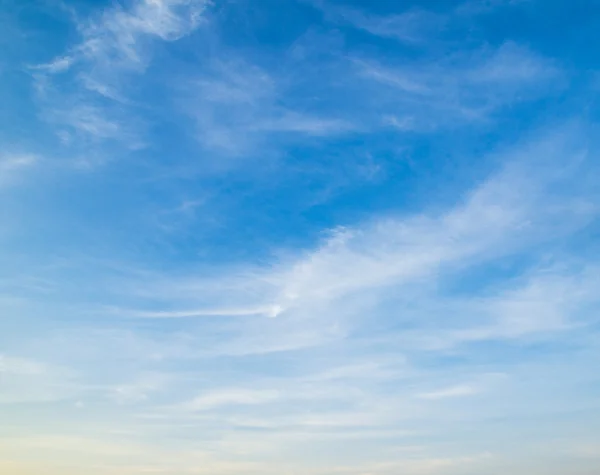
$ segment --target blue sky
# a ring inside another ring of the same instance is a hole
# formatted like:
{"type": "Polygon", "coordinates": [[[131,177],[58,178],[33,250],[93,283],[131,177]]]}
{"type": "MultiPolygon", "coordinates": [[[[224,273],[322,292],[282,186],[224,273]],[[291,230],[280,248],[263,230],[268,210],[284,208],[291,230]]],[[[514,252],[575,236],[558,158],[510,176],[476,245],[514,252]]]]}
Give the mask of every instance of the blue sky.
{"type": "Polygon", "coordinates": [[[64,475],[211,474],[393,475],[596,474],[600,468],[600,186],[600,5],[592,0],[333,1],[329,0],[140,0],[120,1],[4,0],[0,12],[0,464],[2,473],[64,475]]]}

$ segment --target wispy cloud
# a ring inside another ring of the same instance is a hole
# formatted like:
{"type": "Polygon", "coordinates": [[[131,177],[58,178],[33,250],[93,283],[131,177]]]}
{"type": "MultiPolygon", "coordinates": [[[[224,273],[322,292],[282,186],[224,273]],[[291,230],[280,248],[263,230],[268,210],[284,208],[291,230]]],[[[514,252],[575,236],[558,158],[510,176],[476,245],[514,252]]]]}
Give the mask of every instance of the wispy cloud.
{"type": "Polygon", "coordinates": [[[430,392],[419,394],[418,397],[422,399],[433,400],[437,400],[449,398],[461,397],[473,395],[478,392],[478,388],[468,385],[458,385],[430,392]]]}
{"type": "Polygon", "coordinates": [[[247,316],[275,316],[278,312],[278,307],[274,306],[266,307],[230,308],[204,308],[185,310],[150,312],[152,311],[133,311],[119,310],[118,312],[126,316],[146,318],[181,318],[202,317],[247,316]]]}
{"type": "Polygon", "coordinates": [[[5,153],[0,155],[0,187],[9,185],[19,178],[21,173],[39,163],[39,157],[32,154],[25,154],[5,153]]]}
{"type": "MultiPolygon", "coordinates": [[[[449,56],[438,61],[391,67],[369,61],[357,60],[356,64],[363,77],[391,88],[384,96],[388,101],[385,122],[395,127],[410,130],[432,130],[439,126],[456,126],[456,121],[473,122],[487,121],[505,106],[528,98],[535,99],[544,91],[560,88],[561,74],[552,63],[509,41],[496,50],[487,48],[461,56],[449,56]]],[[[385,90],[374,93],[380,95],[385,90]]]]}
{"type": "Polygon", "coordinates": [[[187,85],[184,100],[184,108],[196,121],[200,142],[203,146],[232,154],[251,154],[267,143],[281,141],[283,136],[289,138],[297,135],[298,140],[314,137],[330,137],[341,136],[356,131],[357,125],[345,119],[297,111],[287,105],[282,100],[286,95],[279,81],[266,71],[256,66],[241,61],[217,62],[199,77],[187,85]]]}
{"type": "Polygon", "coordinates": [[[181,406],[182,409],[190,411],[202,411],[211,410],[222,406],[266,404],[275,400],[278,398],[278,392],[271,390],[256,390],[233,389],[229,390],[214,391],[204,395],[199,396],[181,406]]]}
{"type": "Polygon", "coordinates": [[[484,40],[470,27],[479,15],[507,7],[518,7],[517,2],[470,2],[422,7],[399,6],[387,15],[327,2],[311,2],[328,21],[343,26],[347,43],[339,54],[350,59],[355,68],[343,74],[359,75],[348,94],[355,94],[362,98],[356,101],[363,123],[368,122],[370,129],[388,126],[404,131],[430,132],[440,128],[486,124],[507,107],[537,99],[550,93],[560,92],[568,82],[563,71],[549,59],[538,55],[523,44],[508,39],[502,44],[484,40]],[[380,46],[366,49],[354,48],[356,30],[366,32],[377,38],[400,40],[408,50],[400,48],[397,55],[379,54],[380,46]],[[468,47],[457,48],[456,35],[469,37],[468,47]],[[361,76],[379,84],[369,84],[360,80],[361,76]]]}
{"type": "Polygon", "coordinates": [[[444,15],[417,8],[409,9],[403,13],[384,16],[366,13],[358,9],[346,7],[341,7],[319,2],[312,3],[322,10],[327,20],[339,23],[349,25],[377,36],[392,38],[409,43],[419,43],[429,40],[433,36],[437,36],[439,30],[443,28],[448,19],[444,15]]]}
{"type": "Polygon", "coordinates": [[[153,43],[158,41],[173,42],[193,32],[202,22],[204,13],[211,3],[204,0],[136,0],[126,7],[119,4],[101,11],[90,20],[78,20],[77,27],[80,40],[64,54],[45,64],[41,64],[32,68],[40,101],[44,108],[43,116],[58,126],[63,142],[78,140],[95,145],[107,139],[125,144],[127,148],[137,149],[142,146],[142,121],[134,112],[136,103],[129,97],[133,80],[131,75],[137,76],[144,73],[151,60],[153,43]]]}
{"type": "MultiPolygon", "coordinates": [[[[81,71],[84,86],[92,84],[85,81],[92,79],[101,83],[115,77],[115,73],[122,73],[126,71],[143,71],[147,66],[149,59],[148,40],[175,41],[193,32],[203,21],[202,15],[211,3],[206,0],[136,0],[127,8],[118,5],[102,11],[92,20],[79,22],[77,26],[81,39],[67,54],[58,57],[46,64],[38,65],[36,69],[54,74],[63,73],[79,65],[85,69],[81,71]]],[[[92,86],[92,91],[101,93],[97,86],[92,86]]]]}
{"type": "Polygon", "coordinates": [[[246,317],[228,329],[228,339],[222,339],[211,351],[239,354],[276,352],[322,345],[328,342],[350,338],[362,315],[393,315],[408,325],[420,317],[429,322],[423,330],[412,328],[395,337],[411,348],[446,348],[475,341],[528,338],[534,335],[565,330],[578,323],[578,311],[594,300],[592,289],[596,284],[597,276],[594,266],[555,267],[551,262],[529,270],[509,280],[506,286],[493,292],[484,286],[476,297],[445,296],[435,288],[463,274],[472,266],[492,265],[500,260],[536,249],[551,249],[555,241],[581,231],[598,216],[595,194],[584,177],[596,174],[591,152],[583,151],[577,143],[577,128],[568,127],[536,138],[516,151],[505,152],[502,169],[467,193],[459,202],[440,213],[380,217],[356,226],[332,230],[329,237],[315,247],[266,267],[232,270],[230,275],[200,276],[190,279],[139,283],[148,289],[141,296],[151,307],[168,305],[171,309],[158,311],[120,309],[119,314],[158,318],[242,315],[246,317]],[[393,310],[399,302],[413,310],[393,310]],[[270,323],[261,320],[264,316],[277,317],[270,323]],[[412,300],[418,295],[423,303],[418,306],[412,300]]]}
{"type": "Polygon", "coordinates": [[[563,197],[553,200],[550,190],[557,186],[576,186],[578,171],[571,171],[572,175],[547,173],[537,168],[538,159],[542,157],[554,161],[556,167],[564,168],[568,161],[579,156],[581,152],[559,139],[548,137],[531,146],[526,153],[531,157],[529,165],[521,161],[509,165],[502,171],[472,191],[454,208],[439,216],[420,216],[377,220],[361,228],[337,230],[318,250],[309,253],[276,280],[285,283],[278,303],[285,308],[299,302],[342,297],[364,288],[374,288],[422,279],[456,264],[463,266],[468,262],[492,259],[515,252],[534,243],[543,243],[549,233],[555,237],[559,231],[553,223],[560,222],[562,232],[574,231],[590,222],[599,210],[592,197],[582,199],[575,194],[565,202],[563,197]],[[532,178],[529,174],[535,169],[538,177],[532,178]]]}
{"type": "Polygon", "coordinates": [[[0,404],[13,404],[34,403],[65,400],[73,397],[80,392],[81,386],[76,382],[73,372],[67,368],[28,358],[16,357],[5,355],[0,355],[0,377],[2,384],[0,391],[0,404]]]}
{"type": "Polygon", "coordinates": [[[23,375],[32,374],[40,374],[44,372],[45,365],[27,359],[10,357],[4,355],[0,355],[0,373],[9,374],[19,374],[23,375]]]}
{"type": "Polygon", "coordinates": [[[367,32],[378,37],[395,39],[413,46],[418,45],[430,46],[455,27],[455,23],[464,21],[471,22],[479,15],[488,13],[507,7],[517,7],[523,4],[527,4],[530,0],[503,0],[451,2],[446,4],[417,6],[401,5],[401,13],[377,14],[361,9],[341,5],[331,2],[317,0],[308,2],[322,12],[326,20],[367,32]]]}
{"type": "Polygon", "coordinates": [[[108,387],[108,392],[111,398],[121,404],[132,404],[139,403],[148,399],[151,395],[167,388],[171,378],[167,375],[155,373],[144,373],[133,380],[125,383],[108,387]]]}
{"type": "Polygon", "coordinates": [[[127,68],[137,68],[144,65],[143,54],[143,36],[155,37],[164,41],[175,41],[188,34],[198,27],[202,19],[202,15],[210,2],[205,0],[138,0],[127,11],[118,6],[103,13],[99,20],[79,26],[84,41],[76,48],[76,53],[80,53],[86,60],[107,65],[120,66],[127,68]]]}

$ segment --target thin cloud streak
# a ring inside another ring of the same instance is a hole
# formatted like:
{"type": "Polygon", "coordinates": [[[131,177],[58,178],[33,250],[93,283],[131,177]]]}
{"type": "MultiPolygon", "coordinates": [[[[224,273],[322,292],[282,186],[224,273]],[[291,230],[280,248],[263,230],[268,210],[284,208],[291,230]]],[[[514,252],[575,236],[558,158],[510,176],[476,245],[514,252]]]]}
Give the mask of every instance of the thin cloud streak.
{"type": "Polygon", "coordinates": [[[245,62],[232,60],[228,62],[216,61],[196,80],[187,83],[184,88],[185,92],[182,109],[197,123],[198,139],[203,147],[232,155],[248,155],[265,146],[268,141],[282,140],[284,135],[289,140],[295,137],[335,138],[359,131],[356,125],[346,119],[337,118],[297,111],[287,106],[282,102],[285,92],[277,79],[261,68],[245,62]]]}
{"type": "Polygon", "coordinates": [[[384,122],[396,127],[401,124],[410,131],[430,131],[440,127],[456,127],[457,121],[469,123],[486,122],[515,101],[534,100],[544,93],[560,90],[566,82],[561,72],[552,62],[538,56],[517,44],[506,42],[495,50],[488,47],[465,54],[451,54],[439,59],[399,66],[391,66],[357,57],[353,61],[359,74],[366,80],[378,83],[389,88],[388,93],[384,94],[385,89],[374,88],[374,98],[381,102],[386,101],[384,122]]]}

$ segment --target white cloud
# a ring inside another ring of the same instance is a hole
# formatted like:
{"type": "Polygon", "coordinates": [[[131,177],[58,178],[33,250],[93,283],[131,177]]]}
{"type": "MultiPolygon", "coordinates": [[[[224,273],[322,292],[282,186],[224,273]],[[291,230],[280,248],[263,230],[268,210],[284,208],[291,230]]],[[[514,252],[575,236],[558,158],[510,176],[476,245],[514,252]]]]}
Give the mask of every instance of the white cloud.
{"type": "Polygon", "coordinates": [[[345,120],[323,118],[307,116],[296,113],[285,112],[282,116],[275,119],[268,119],[253,126],[250,126],[249,130],[253,130],[269,132],[284,132],[305,134],[308,136],[326,136],[343,134],[354,130],[356,128],[345,120]]]}
{"type": "Polygon", "coordinates": [[[113,74],[121,69],[130,70],[143,70],[147,62],[144,40],[147,38],[165,41],[175,41],[193,32],[202,23],[202,16],[210,2],[206,0],[136,0],[126,9],[118,5],[103,11],[98,17],[86,22],[81,22],[78,26],[82,41],[67,55],[57,58],[47,65],[40,65],[53,72],[63,72],[74,66],[76,62],[89,62],[94,68],[93,73],[109,74],[107,68],[111,68],[113,74]]]}
{"type": "Polygon", "coordinates": [[[0,187],[9,185],[18,180],[20,176],[24,171],[33,167],[41,161],[38,156],[31,154],[0,153],[0,187]]]}
{"type": "MultiPolygon", "coordinates": [[[[83,103],[78,103],[64,110],[55,112],[53,115],[57,122],[62,124],[74,132],[89,137],[94,141],[113,140],[126,140],[130,137],[134,138],[134,133],[131,132],[131,124],[126,125],[120,120],[114,117],[109,117],[103,108],[83,103]]],[[[68,133],[62,137],[67,142],[71,139],[73,134],[68,133]]],[[[135,140],[130,143],[131,148],[136,148],[139,146],[135,140]]]]}
{"type": "Polygon", "coordinates": [[[472,262],[482,262],[513,253],[562,234],[574,231],[587,224],[599,212],[592,197],[556,196],[549,190],[577,187],[578,171],[566,172],[560,175],[537,169],[537,160],[543,157],[559,169],[572,157],[576,157],[581,153],[560,139],[544,138],[525,152],[530,162],[515,162],[468,194],[461,203],[438,216],[425,215],[400,218],[379,219],[360,227],[337,230],[325,243],[275,274],[270,281],[281,284],[281,289],[276,301],[283,309],[314,302],[338,299],[365,289],[384,289],[391,285],[398,286],[431,277],[451,266],[463,267],[472,262]]]}
{"type": "Polygon", "coordinates": [[[279,393],[275,390],[230,389],[214,390],[197,397],[190,401],[181,405],[181,409],[188,411],[204,411],[213,409],[224,406],[248,405],[267,404],[279,399],[279,393]]]}
{"type": "Polygon", "coordinates": [[[407,6],[401,13],[392,13],[385,15],[378,15],[356,8],[335,5],[333,2],[311,1],[312,5],[322,11],[327,20],[335,23],[365,31],[375,36],[390,38],[413,45],[432,44],[451,28],[455,23],[468,21],[470,25],[476,15],[486,14],[501,7],[508,7],[517,6],[531,0],[494,0],[478,1],[467,0],[457,5],[446,4],[432,5],[424,4],[431,9],[407,6]]]}
{"type": "Polygon", "coordinates": [[[27,359],[10,357],[0,354],[0,373],[8,374],[27,375],[33,375],[45,373],[45,365],[38,362],[27,359]]]}
{"type": "Polygon", "coordinates": [[[144,318],[183,318],[221,316],[221,317],[230,316],[275,316],[280,312],[279,307],[275,306],[268,306],[264,307],[232,308],[202,308],[186,310],[166,311],[129,311],[119,308],[118,313],[128,316],[144,318]]]}
{"type": "MultiPolygon", "coordinates": [[[[203,340],[203,350],[208,354],[244,355],[291,351],[326,345],[349,338],[355,329],[384,317],[409,326],[403,331],[388,336],[408,349],[447,349],[466,343],[487,340],[526,339],[555,332],[568,331],[586,320],[584,309],[595,300],[592,290],[597,281],[596,267],[575,264],[569,268],[554,265],[552,260],[539,268],[525,269],[498,288],[483,286],[475,296],[445,295],[438,288],[468,272],[471,267],[481,267],[524,252],[534,252],[583,229],[598,216],[596,192],[584,185],[583,177],[595,174],[592,152],[582,152],[578,143],[579,131],[568,127],[539,137],[498,159],[505,164],[501,170],[466,194],[454,205],[442,211],[409,216],[388,215],[354,226],[332,231],[329,237],[311,249],[297,252],[270,265],[228,270],[218,275],[201,275],[189,278],[151,277],[137,280],[136,288],[126,287],[127,292],[137,292],[138,303],[170,310],[153,311],[120,307],[117,313],[158,318],[245,315],[243,319],[230,319],[220,327],[221,339],[203,340]],[[264,315],[277,317],[265,322],[264,315]]],[[[214,326],[220,319],[208,319],[214,326]]]]}
{"type": "Polygon", "coordinates": [[[151,395],[162,390],[166,389],[170,379],[168,375],[155,373],[147,373],[136,377],[133,381],[109,387],[109,397],[121,404],[133,404],[142,402],[148,400],[151,395]]]}
{"type": "Polygon", "coordinates": [[[0,404],[42,403],[67,399],[71,398],[81,391],[81,387],[76,384],[73,373],[65,368],[28,358],[13,357],[5,355],[0,355],[0,379],[2,383],[0,387],[0,404]]]}
{"type": "Polygon", "coordinates": [[[393,14],[382,16],[367,14],[360,10],[351,8],[337,7],[321,4],[320,7],[328,20],[352,26],[377,36],[393,38],[409,43],[420,43],[429,39],[437,34],[445,25],[447,18],[442,15],[421,9],[411,9],[399,14],[393,14]]]}
{"type": "Polygon", "coordinates": [[[51,74],[61,73],[66,71],[72,66],[74,59],[68,55],[63,57],[57,57],[52,61],[48,63],[36,66],[33,69],[41,70],[51,74]]]}
{"type": "Polygon", "coordinates": [[[479,392],[478,388],[471,385],[457,385],[454,386],[420,394],[416,397],[423,399],[432,400],[438,400],[443,399],[460,397],[469,396],[473,395],[479,392]]]}
{"type": "Polygon", "coordinates": [[[286,91],[274,75],[256,66],[243,61],[235,60],[224,61],[220,59],[209,63],[207,70],[201,73],[199,78],[188,83],[185,88],[186,92],[182,100],[182,108],[196,120],[199,141],[205,147],[234,155],[243,155],[251,153],[270,143],[275,144],[285,136],[288,140],[295,136],[320,138],[341,136],[357,131],[356,125],[345,119],[333,117],[321,113],[299,112],[285,104],[286,91]]]}
{"type": "Polygon", "coordinates": [[[172,42],[192,33],[203,22],[203,15],[211,2],[204,0],[135,0],[126,8],[118,4],[105,9],[87,21],[79,21],[77,25],[81,40],[64,54],[45,64],[32,67],[36,87],[43,111],[42,116],[58,127],[57,133],[62,137],[68,137],[64,142],[82,141],[82,146],[97,145],[106,139],[126,144],[128,149],[139,149],[143,144],[142,122],[134,111],[136,104],[129,98],[130,74],[143,74],[151,61],[152,53],[151,49],[156,41],[172,42]]]}
{"type": "Polygon", "coordinates": [[[454,128],[458,122],[476,122],[488,120],[508,104],[539,98],[541,94],[562,88],[564,84],[562,73],[551,62],[512,42],[508,42],[495,49],[486,47],[467,53],[449,54],[442,58],[434,58],[392,66],[386,66],[371,59],[353,59],[360,73],[364,78],[379,84],[377,88],[370,88],[373,99],[382,102],[387,99],[387,105],[381,105],[387,123],[397,128],[413,130],[431,130],[441,126],[454,128]]]}

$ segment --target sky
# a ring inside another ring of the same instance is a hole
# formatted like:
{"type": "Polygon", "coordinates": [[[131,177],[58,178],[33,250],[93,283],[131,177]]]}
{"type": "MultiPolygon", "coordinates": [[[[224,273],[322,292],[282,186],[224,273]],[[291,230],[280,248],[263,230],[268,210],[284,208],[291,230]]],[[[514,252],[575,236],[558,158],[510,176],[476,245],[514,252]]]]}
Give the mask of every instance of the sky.
{"type": "Polygon", "coordinates": [[[600,5],[592,0],[0,0],[0,472],[13,475],[504,475],[592,475],[600,472],[600,5]]]}

